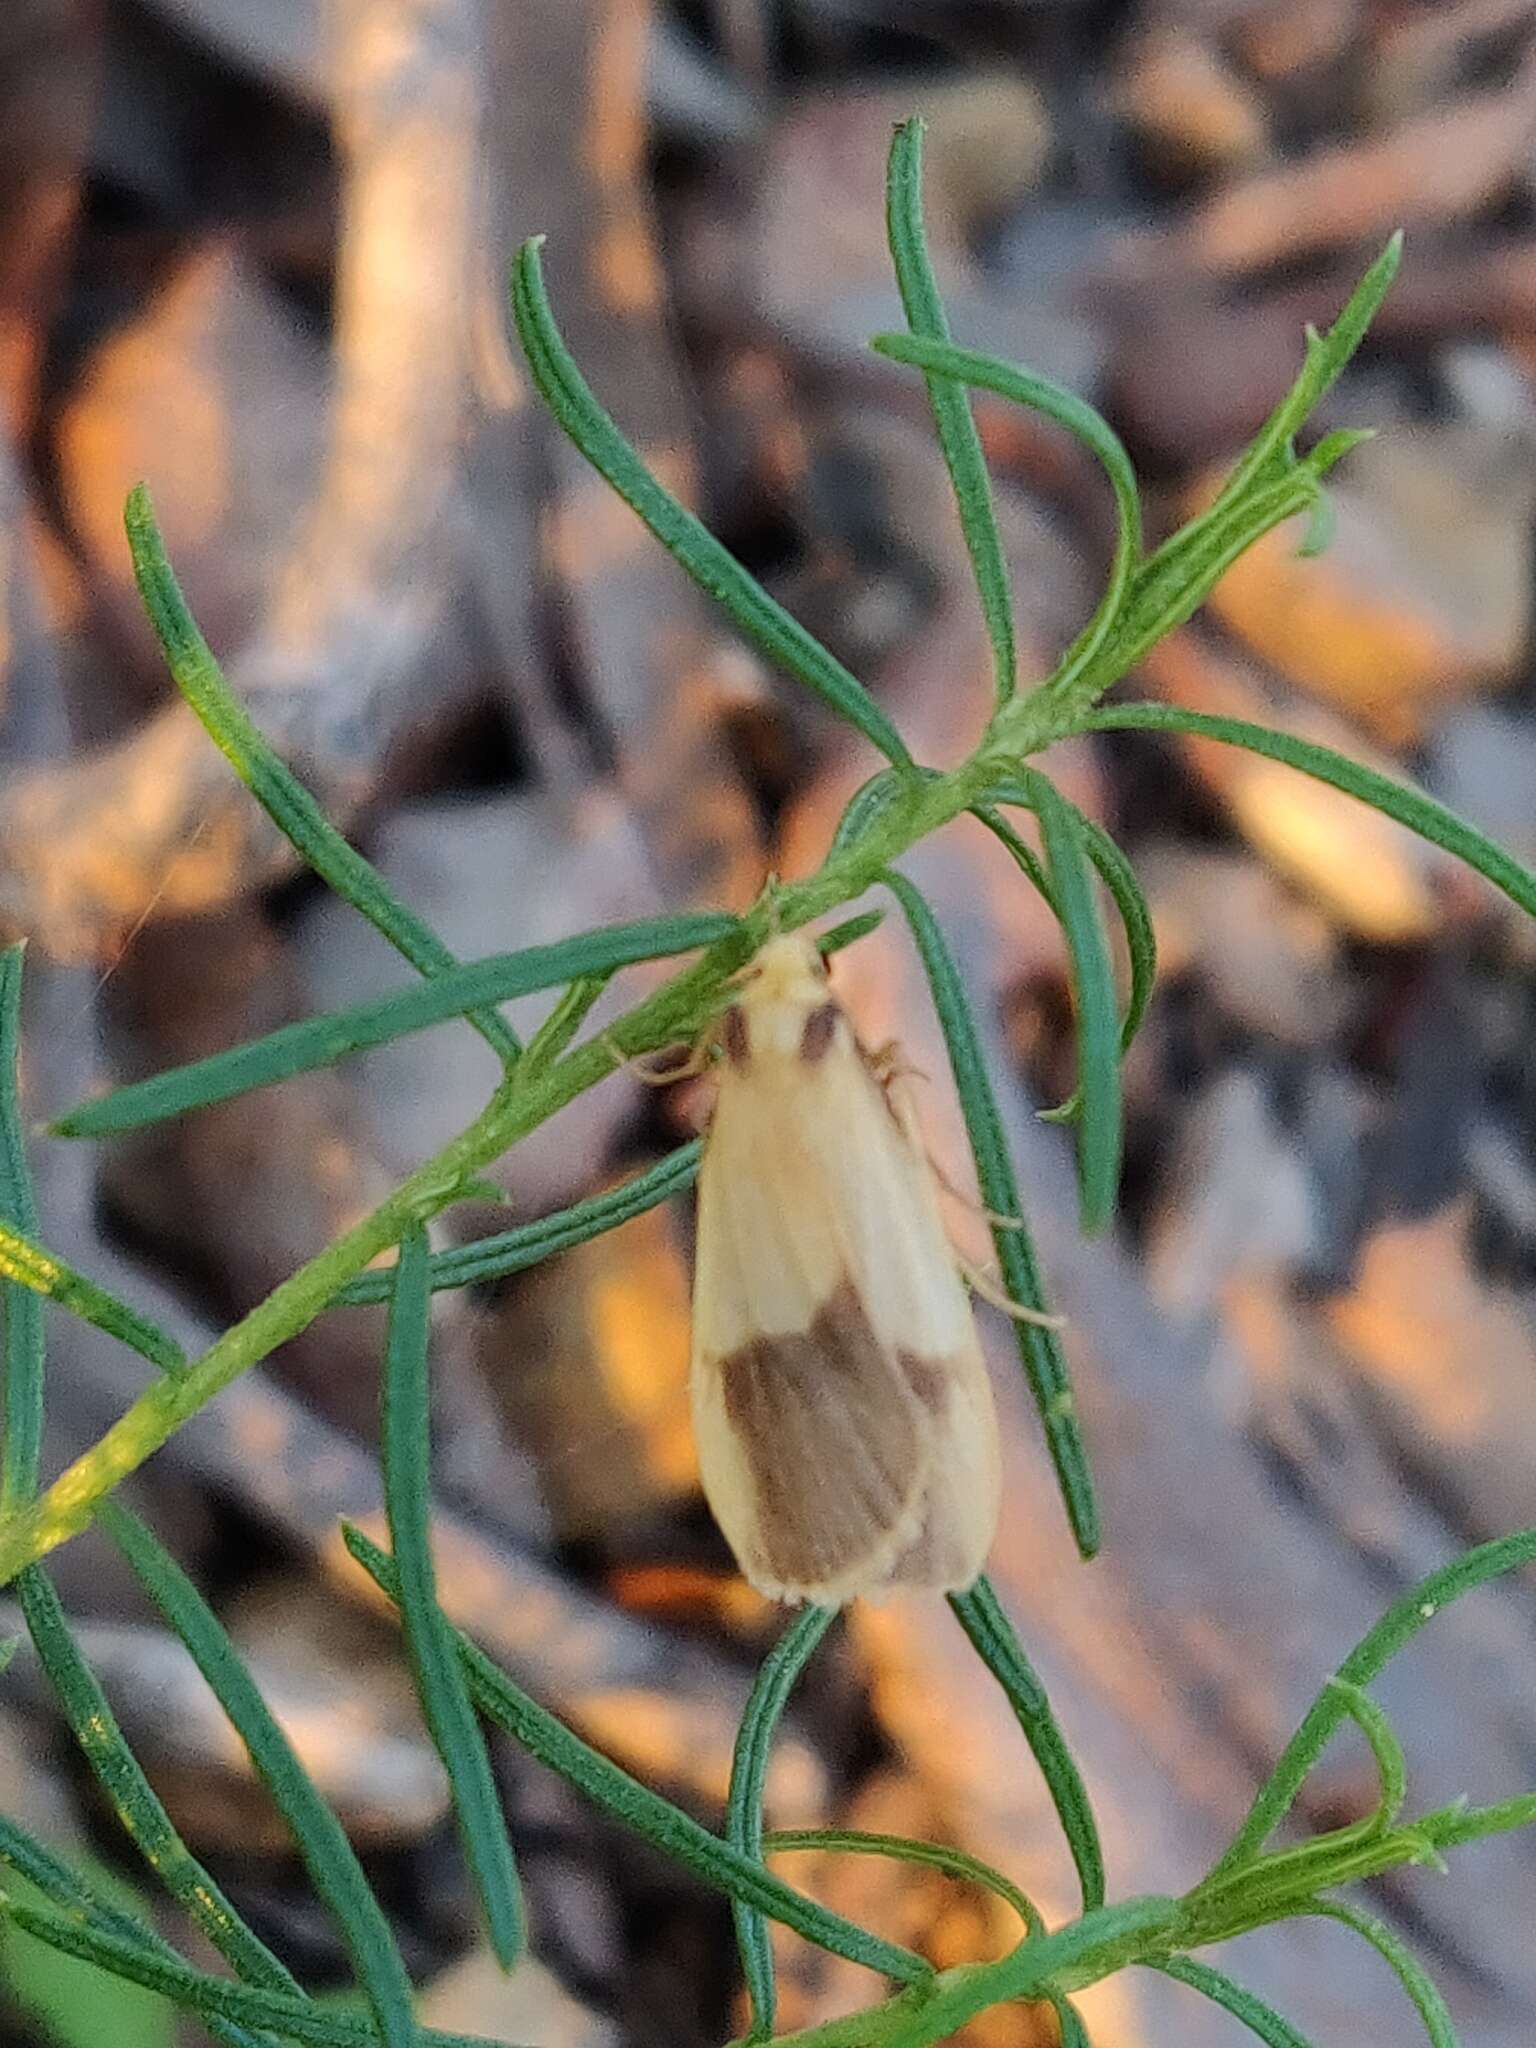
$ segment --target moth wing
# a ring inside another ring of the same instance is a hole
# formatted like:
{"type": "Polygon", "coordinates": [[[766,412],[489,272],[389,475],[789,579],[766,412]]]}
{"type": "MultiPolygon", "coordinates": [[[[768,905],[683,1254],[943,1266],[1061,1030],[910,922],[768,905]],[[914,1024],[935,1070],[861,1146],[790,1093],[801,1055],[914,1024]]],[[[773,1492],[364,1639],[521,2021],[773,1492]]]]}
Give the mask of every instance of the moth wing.
{"type": "Polygon", "coordinates": [[[884,1178],[878,1157],[871,1164],[866,1116],[883,1146],[899,1136],[855,1056],[842,1069],[853,1088],[826,1090],[819,1068],[810,1087],[776,1087],[771,1074],[724,1078],[700,1176],[692,1386],[695,1431],[706,1494],[745,1575],[769,1597],[838,1603],[883,1577],[918,1532],[931,1453],[928,1420],[871,1296],[863,1231],[844,1175],[829,1172],[821,1143],[830,1122],[844,1156],[858,1155],[877,1185],[862,1188],[862,1203],[877,1202],[884,1178]]]}
{"type": "Polygon", "coordinates": [[[991,1387],[978,1343],[950,1357],[934,1382],[929,1471],[916,1534],[894,1559],[881,1584],[866,1588],[871,1594],[902,1588],[949,1592],[967,1589],[982,1572],[1001,1508],[1001,1467],[998,1431],[991,1387]]]}

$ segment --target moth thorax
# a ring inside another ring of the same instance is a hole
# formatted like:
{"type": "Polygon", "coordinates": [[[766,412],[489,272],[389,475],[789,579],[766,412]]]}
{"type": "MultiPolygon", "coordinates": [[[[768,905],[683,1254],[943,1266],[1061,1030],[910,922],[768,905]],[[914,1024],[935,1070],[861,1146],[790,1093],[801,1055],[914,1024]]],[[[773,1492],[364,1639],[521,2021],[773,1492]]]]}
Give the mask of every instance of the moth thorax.
{"type": "Polygon", "coordinates": [[[725,1018],[723,1035],[726,1052],[738,1064],[750,1059],[777,1058],[815,1063],[829,1051],[839,1036],[841,1010],[829,993],[827,971],[814,942],[800,935],[786,935],[768,941],[743,979],[739,999],[725,1018]]]}
{"type": "Polygon", "coordinates": [[[726,1017],[725,1050],[739,1064],[747,1061],[782,1060],[814,1067],[837,1044],[842,1024],[842,1012],[834,999],[826,996],[812,1006],[790,1001],[741,1003],[726,1017]]]}

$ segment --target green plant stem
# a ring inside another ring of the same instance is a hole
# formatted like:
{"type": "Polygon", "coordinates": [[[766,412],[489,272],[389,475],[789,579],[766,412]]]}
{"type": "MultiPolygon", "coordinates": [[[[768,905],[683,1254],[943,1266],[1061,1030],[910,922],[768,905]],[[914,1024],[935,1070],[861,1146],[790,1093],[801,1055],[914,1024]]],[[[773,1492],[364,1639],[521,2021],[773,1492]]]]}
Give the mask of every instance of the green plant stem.
{"type": "Polygon", "coordinates": [[[998,2003],[1069,1995],[1137,1963],[1158,1966],[1172,1955],[1214,1944],[1326,1905],[1319,1895],[1397,1867],[1428,1861],[1440,1850],[1536,1821],[1536,1793],[1484,1809],[1445,1808],[1365,1842],[1352,1827],[1249,1864],[1215,1896],[1200,1886],[1182,1901],[1150,1896],[1094,1910],[1047,1937],[1028,1939],[996,1962],[968,1965],[939,1974],[931,1986],[915,1986],[857,2014],[776,2038],[794,2048],[923,2048],[946,2039],[973,2017],[998,2003]]]}
{"type": "Polygon", "coordinates": [[[417,1222],[425,1221],[457,1198],[464,1185],[513,1145],[614,1070],[617,1055],[636,1056],[691,1037],[720,1007],[730,976],[768,935],[772,921],[788,931],[850,902],[875,882],[894,857],[970,807],[997,771],[974,760],[945,776],[910,777],[857,844],[834,855],[812,876],[779,892],[773,909],[762,903],[730,935],[621,1017],[601,1039],[582,1043],[549,1067],[523,1079],[514,1068],[475,1121],[412,1174],[373,1211],[280,1285],[173,1380],[157,1381],[33,1504],[20,1509],[0,1526],[0,1584],[88,1525],[97,1504],[225,1386],[309,1325],[339,1291],[417,1222]]]}

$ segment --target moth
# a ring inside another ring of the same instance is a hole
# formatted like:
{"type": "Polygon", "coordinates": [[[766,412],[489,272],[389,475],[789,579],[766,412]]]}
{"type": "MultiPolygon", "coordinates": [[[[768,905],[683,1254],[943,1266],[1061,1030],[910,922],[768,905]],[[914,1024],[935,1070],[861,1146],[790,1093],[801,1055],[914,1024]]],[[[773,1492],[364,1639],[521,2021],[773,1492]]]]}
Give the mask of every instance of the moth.
{"type": "Polygon", "coordinates": [[[799,934],[771,938],[744,974],[719,1026],[718,1092],[700,1169],[690,1394],[703,1486],[714,1515],[748,1581],[773,1600],[834,1605],[899,1589],[959,1591],[978,1576],[997,1524],[1001,1480],[997,1420],[970,1304],[941,1216],[935,1178],[900,1084],[882,1080],[833,992],[815,942],[799,934]]]}

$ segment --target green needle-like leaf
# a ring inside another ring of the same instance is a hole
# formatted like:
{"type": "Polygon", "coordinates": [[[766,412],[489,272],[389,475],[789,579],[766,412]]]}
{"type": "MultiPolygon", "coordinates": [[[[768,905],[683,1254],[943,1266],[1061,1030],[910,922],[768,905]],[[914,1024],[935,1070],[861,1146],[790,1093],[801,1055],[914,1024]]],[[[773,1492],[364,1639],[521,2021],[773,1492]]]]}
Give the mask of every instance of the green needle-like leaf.
{"type": "MultiPolygon", "coordinates": [[[[19,1928],[53,1948],[157,1992],[184,2009],[196,2013],[210,2029],[216,2019],[248,2027],[265,2028],[287,2040],[313,2044],[315,2048],[376,2048],[382,2036],[369,2016],[196,1972],[161,1948],[53,1913],[21,1905],[0,1894],[0,1912],[19,1928]]],[[[504,2048],[504,2044],[483,2037],[421,2029],[410,2037],[421,2048],[504,2048]]]]}
{"type": "MultiPolygon", "coordinates": [[[[306,863],[344,899],[356,907],[409,962],[429,977],[455,964],[453,955],[430,927],[395,896],[378,873],[327,820],[310,792],[292,775],[229,686],[188,607],[170,565],[146,486],[139,484],[128,494],[125,523],[139,593],[179,690],[242,781],[306,863]]],[[[470,1020],[505,1063],[515,1058],[520,1047],[509,1025],[492,1011],[480,1011],[470,1020]]]]}
{"type": "Polygon", "coordinates": [[[1082,1229],[1091,1234],[1105,1229],[1112,1218],[1118,1193],[1122,1140],[1119,1020],[1112,965],[1089,874],[1086,843],[1076,814],[1043,775],[1033,787],[1057,913],[1068,945],[1076,1003],[1079,1077],[1076,1095],[1076,1148],[1082,1229]]]}
{"type": "MultiPolygon", "coordinates": [[[[713,1887],[756,1908],[819,1946],[907,1985],[929,1983],[934,1973],[923,1959],[872,1934],[784,1885],[756,1861],[708,1830],[600,1754],[514,1684],[462,1632],[456,1631],[458,1645],[479,1710],[584,1795],[713,1887]]],[[[398,1600],[398,1578],[391,1558],[354,1526],[342,1525],[346,1548],[391,1600],[398,1600]]]]}
{"type": "Polygon", "coordinates": [[[145,1526],[110,1500],[100,1507],[97,1516],[176,1635],[183,1642],[215,1694],[293,1834],[315,1890],[337,1919],[384,2048],[417,2048],[417,2032],[412,2015],[410,1983],[387,1920],[336,1817],[321,1798],[222,1627],[191,1582],[145,1526]]]}
{"type": "MultiPolygon", "coordinates": [[[[761,1861],[763,1853],[763,1797],[773,1737],[794,1684],[834,1617],[835,1609],[807,1605],[798,1613],[760,1667],[738,1731],[727,1803],[726,1839],[743,1854],[761,1861]]],[[[759,1910],[740,1900],[732,1900],[733,1920],[753,2017],[749,2040],[767,2040],[773,2034],[776,2002],[774,1963],[765,1918],[759,1910]]]]}
{"type": "Polygon", "coordinates": [[[1058,919],[1054,888],[1042,862],[1009,822],[989,802],[974,806],[973,814],[1004,846],[1018,867],[1058,919]]]}
{"type": "Polygon", "coordinates": [[[266,1036],[120,1089],[67,1111],[49,1127],[58,1136],[96,1137],[143,1126],[260,1088],[483,1006],[647,960],[710,945],[737,929],[737,920],[723,913],[701,913],[654,919],[598,929],[555,944],[527,948],[446,969],[423,986],[286,1026],[266,1036]]]}
{"type": "Polygon", "coordinates": [[[586,976],[573,981],[561,994],[527,1046],[519,1064],[519,1081],[525,1085],[532,1076],[546,1072],[573,1041],[582,1023],[600,998],[611,977],[605,973],[586,976]]]}
{"type": "MultiPolygon", "coordinates": [[[[148,1951],[178,1969],[184,1966],[174,1950],[157,1932],[106,1897],[81,1873],[76,1872],[19,1827],[0,1817],[0,1866],[16,1874],[80,1925],[148,1951]]],[[[226,2048],[275,2048],[273,2037],[212,2014],[204,2014],[204,2026],[226,2048]]]]}
{"type": "MultiPolygon", "coordinates": [[[[41,1301],[36,1293],[9,1280],[0,1284],[0,1305],[4,1312],[3,1405],[0,1426],[0,1516],[30,1501],[37,1491],[44,1419],[44,1348],[41,1301]]],[[[15,945],[0,952],[0,1220],[21,1235],[35,1236],[38,1225],[18,1096],[23,946],[15,945]]]]}
{"type": "Polygon", "coordinates": [[[1328,748],[1247,722],[1162,704],[1134,703],[1108,706],[1085,714],[1079,730],[1146,730],[1179,732],[1232,745],[1283,763],[1371,806],[1471,866],[1527,913],[1536,917],[1536,876],[1477,829],[1424,793],[1399,783],[1328,748]]]}
{"type": "Polygon", "coordinates": [[[805,1851],[874,1855],[935,1869],[951,1877],[974,1884],[1004,1900],[1017,1913],[1029,1935],[1042,1933],[1044,1922],[1033,1902],[1006,1876],[978,1858],[951,1846],[888,1834],[833,1828],[775,1830],[762,1838],[761,1849],[767,1855],[805,1851]]]}
{"type": "Polygon", "coordinates": [[[40,1662],[73,1735],[129,1840],[165,1889],[244,1980],[296,1996],[304,1995],[287,1969],[247,1925],[183,1841],[120,1730],[103,1691],[74,1641],[53,1586],[41,1567],[32,1566],[16,1582],[24,1619],[40,1662]]]}
{"type": "MultiPolygon", "coordinates": [[[[1394,234],[1362,278],[1326,336],[1307,328],[1304,365],[1295,382],[1245,452],[1221,491],[1217,506],[1225,506],[1244,494],[1263,473],[1288,463],[1294,438],[1358,349],[1400,266],[1403,239],[1400,231],[1394,234]]],[[[1331,436],[1332,447],[1323,448],[1326,468],[1345,449],[1331,436]]]]}
{"type": "Polygon", "coordinates": [[[123,1342],[166,1373],[176,1374],[186,1365],[185,1353],[173,1338],[141,1314],[6,1223],[0,1221],[0,1275],[40,1297],[52,1299],[73,1314],[123,1342]]]}
{"type": "Polygon", "coordinates": [[[884,910],[877,909],[856,915],[816,936],[816,944],[823,958],[829,958],[873,933],[884,922],[884,910]]]}
{"type": "Polygon", "coordinates": [[[1354,1719],[1366,1738],[1378,1770],[1379,1794],[1376,1811],[1361,1824],[1362,1832],[1373,1836],[1391,1829],[1401,1811],[1406,1795],[1406,1761],[1399,1741],[1385,1712],[1364,1688],[1335,1675],[1328,1683],[1340,1695],[1350,1718],[1354,1719]]]}
{"type": "Polygon", "coordinates": [[[1444,1999],[1428,1973],[1399,1937],[1382,1920],[1340,1900],[1323,1900],[1311,1909],[1316,1915],[1333,1919],[1352,1929],[1381,1955],[1394,1971],[1423,2022],[1432,2048],[1460,2048],[1457,2032],[1444,1999]]]}
{"type": "Polygon", "coordinates": [[[834,831],[829,850],[833,857],[846,852],[864,840],[880,817],[911,796],[933,778],[934,771],[912,767],[883,769],[867,780],[850,799],[834,831]]]}
{"type": "MultiPolygon", "coordinates": [[[[1157,962],[1156,941],[1151,912],[1129,861],[1111,835],[1077,807],[1071,805],[1087,855],[1114,900],[1124,928],[1132,982],[1119,1036],[1122,1056],[1128,1050],[1143,1019],[1155,986],[1157,962]]],[[[1047,780],[1039,771],[1024,767],[1013,781],[1002,784],[989,793],[991,801],[1038,811],[1038,784],[1047,780]]],[[[982,806],[975,812],[995,833],[999,821],[982,806]]],[[[1038,888],[1042,883],[1025,867],[1038,888]]],[[[1056,792],[1062,804],[1069,801],[1056,792]]],[[[1010,844],[1016,860],[1019,851],[1010,844]]]]}
{"type": "Polygon", "coordinates": [[[1056,2012],[1060,2034],[1060,2048],[1093,2048],[1084,2023],[1074,2007],[1065,1999],[1058,1996],[1051,2000],[1056,2012]]]}
{"type": "Polygon", "coordinates": [[[1104,1904],[1105,1884],[1101,1844],[1088,1793],[1045,1693],[989,1580],[983,1575],[968,1591],[950,1596],[950,1604],[970,1641],[1004,1692],[1044,1777],[1077,1871],[1085,1911],[1092,1911],[1104,1904]]]}
{"type": "MultiPolygon", "coordinates": [[[[534,1222],[432,1255],[428,1267],[429,1288],[435,1291],[485,1283],[530,1267],[596,1237],[649,1210],[691,1186],[699,1169],[703,1141],[696,1139],[670,1153],[656,1165],[618,1187],[534,1222]]],[[[361,1274],[335,1297],[335,1305],[358,1305],[388,1300],[392,1285],[392,1268],[361,1274]]]]}
{"type": "Polygon", "coordinates": [[[1368,1686],[1395,1654],[1448,1604],[1499,1576],[1536,1560],[1536,1528],[1476,1547],[1418,1585],[1394,1604],[1340,1665],[1334,1679],[1324,1685],[1257,1797],[1231,1844],[1206,1881],[1207,1886],[1231,1875],[1254,1857],[1293,1804],[1307,1776],[1341,1722],[1350,1716],[1355,1693],[1368,1686]]]}
{"type": "Polygon", "coordinates": [[[406,1648],[425,1722],[447,1774],[465,1857],[474,1878],[494,1952],[504,1968],[510,1968],[523,1950],[524,1926],[520,1886],[492,1768],[469,1695],[452,1630],[438,1605],[430,1542],[431,1498],[428,1251],[425,1230],[415,1225],[403,1238],[395,1271],[381,1393],[381,1456],[386,1512],[400,1583],[400,1608],[406,1648]]]}
{"type": "Polygon", "coordinates": [[[911,757],[898,732],[852,673],[773,600],[700,521],[665,490],[596,399],[563,342],[548,301],[539,253],[542,237],[525,241],[513,265],[511,296],[513,316],[532,378],[563,431],[706,595],[718,603],[752,645],[807,686],[893,763],[907,764],[911,757]]]}
{"type": "Polygon", "coordinates": [[[1264,2001],[1209,1965],[1189,1957],[1142,1958],[1146,1966],[1198,1991],[1243,2023],[1268,2048],[1314,2048],[1314,2044],[1264,2001]]]}
{"type": "MultiPolygon", "coordinates": [[[[986,464],[964,383],[929,372],[925,379],[943,459],[947,467],[993,653],[997,702],[1006,703],[1016,688],[1017,659],[1011,597],[986,464]]],[[[888,241],[904,310],[912,335],[943,343],[949,340],[948,320],[928,256],[922,209],[922,121],[915,118],[897,125],[889,154],[886,191],[888,241]]]]}
{"type": "Polygon", "coordinates": [[[1141,555],[1142,525],[1137,479],[1124,446],[1100,414],[1074,394],[1037,375],[988,356],[915,334],[878,336],[871,345],[879,353],[921,369],[930,378],[937,375],[992,392],[1053,419],[1087,447],[1104,469],[1113,490],[1117,514],[1117,538],[1104,594],[1091,619],[1042,688],[1052,702],[1071,701],[1077,683],[1114,632],[1141,555]]]}
{"type": "MultiPolygon", "coordinates": [[[[982,1201],[995,1216],[1010,1220],[993,1226],[994,1249],[1009,1297],[1021,1306],[1041,1313],[1048,1309],[1034,1253],[1023,1217],[1011,1157],[963,983],[931,907],[908,879],[892,869],[884,877],[909,924],[927,976],[970,1139],[982,1201]]],[[[1101,1537],[1090,1472],[1073,1401],[1065,1356],[1055,1329],[1036,1323],[1014,1322],[1024,1372],[1037,1407],[1074,1537],[1084,1558],[1095,1554],[1101,1537]]]]}

